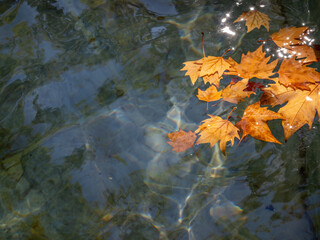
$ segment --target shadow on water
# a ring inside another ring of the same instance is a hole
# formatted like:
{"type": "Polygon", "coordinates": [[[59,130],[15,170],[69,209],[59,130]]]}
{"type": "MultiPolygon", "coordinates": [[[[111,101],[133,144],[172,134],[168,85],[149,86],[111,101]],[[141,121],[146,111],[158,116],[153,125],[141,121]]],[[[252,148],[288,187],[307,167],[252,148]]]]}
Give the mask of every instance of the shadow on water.
{"type": "MultiPolygon", "coordinates": [[[[237,147],[228,147],[226,157],[222,155],[218,147],[198,146],[183,153],[172,152],[166,134],[181,128],[194,131],[207,114],[206,105],[196,100],[196,89],[200,84],[192,86],[190,80],[181,73],[182,62],[202,58],[201,32],[205,32],[205,49],[209,55],[219,55],[234,46],[233,57],[239,59],[242,52],[252,51],[258,46],[257,39],[270,36],[265,29],[247,34],[243,26],[234,26],[236,37],[223,33],[221,19],[227,13],[238,16],[256,1],[241,1],[136,0],[128,1],[108,0],[54,1],[47,0],[3,1],[0,5],[0,138],[0,239],[220,239],[318,239],[320,226],[319,211],[319,147],[320,135],[317,129],[308,130],[304,128],[281,146],[248,138],[237,147]]],[[[274,32],[287,25],[299,25],[302,21],[317,28],[316,1],[286,1],[266,0],[266,12],[275,20],[269,31],[274,32]]],[[[211,114],[226,114],[233,106],[224,103],[210,108],[211,114]]],[[[274,122],[274,130],[281,131],[279,122],[274,122]]]]}

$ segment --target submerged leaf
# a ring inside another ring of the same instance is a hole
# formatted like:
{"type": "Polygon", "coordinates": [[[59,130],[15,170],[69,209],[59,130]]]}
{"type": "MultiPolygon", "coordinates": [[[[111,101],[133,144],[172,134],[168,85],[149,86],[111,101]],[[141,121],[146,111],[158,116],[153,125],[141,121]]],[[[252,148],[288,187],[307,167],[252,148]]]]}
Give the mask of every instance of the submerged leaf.
{"type": "Polygon", "coordinates": [[[181,129],[177,132],[174,132],[168,133],[168,138],[172,141],[170,142],[166,142],[169,144],[174,148],[171,150],[178,152],[183,152],[189,148],[191,148],[197,137],[195,133],[191,131],[187,132],[186,132],[181,129]]]}

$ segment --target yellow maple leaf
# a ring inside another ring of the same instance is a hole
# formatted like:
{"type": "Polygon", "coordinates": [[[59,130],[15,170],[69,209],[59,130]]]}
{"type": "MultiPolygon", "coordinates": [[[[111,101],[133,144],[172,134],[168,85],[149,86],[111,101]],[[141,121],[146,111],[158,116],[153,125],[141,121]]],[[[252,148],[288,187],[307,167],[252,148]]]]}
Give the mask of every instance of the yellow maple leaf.
{"type": "Polygon", "coordinates": [[[233,22],[235,23],[241,21],[246,21],[247,31],[248,32],[249,32],[255,28],[261,29],[259,28],[262,26],[264,26],[269,32],[269,23],[270,19],[267,15],[256,10],[250,10],[252,11],[244,12],[233,22]]]}

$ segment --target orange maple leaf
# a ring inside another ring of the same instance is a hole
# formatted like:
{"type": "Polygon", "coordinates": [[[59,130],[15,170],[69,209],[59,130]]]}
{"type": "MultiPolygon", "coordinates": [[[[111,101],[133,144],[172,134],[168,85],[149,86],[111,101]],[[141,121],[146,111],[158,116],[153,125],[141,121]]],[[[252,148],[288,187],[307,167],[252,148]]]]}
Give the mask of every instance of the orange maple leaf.
{"type": "Polygon", "coordinates": [[[234,138],[236,138],[240,139],[238,132],[240,130],[232,124],[228,119],[229,117],[225,120],[217,116],[212,115],[208,114],[210,118],[203,121],[201,122],[203,122],[195,132],[196,133],[200,136],[196,143],[196,144],[209,143],[210,143],[210,147],[213,147],[219,140],[220,142],[220,148],[224,155],[225,154],[226,142],[231,141],[232,146],[234,142],[234,138]]]}
{"type": "Polygon", "coordinates": [[[255,138],[263,141],[272,142],[276,143],[281,144],[272,134],[267,124],[267,121],[277,119],[283,119],[282,115],[278,113],[268,110],[267,107],[260,107],[260,102],[250,105],[246,108],[242,118],[236,125],[238,128],[242,129],[243,133],[241,140],[248,135],[250,135],[255,138]]]}
{"type": "Polygon", "coordinates": [[[280,31],[271,35],[271,37],[275,44],[280,48],[292,45],[301,44],[302,42],[300,39],[306,32],[308,29],[308,27],[289,27],[291,28],[286,28],[280,29],[280,31]]]}
{"type": "Polygon", "coordinates": [[[221,97],[221,91],[217,91],[217,89],[216,87],[212,85],[204,91],[203,91],[200,89],[198,89],[198,96],[197,94],[198,99],[204,101],[208,102],[215,101],[219,100],[221,97]]]}
{"type": "Polygon", "coordinates": [[[256,10],[250,10],[252,11],[244,12],[234,21],[234,23],[246,20],[247,32],[249,32],[255,28],[261,29],[259,28],[262,26],[264,26],[269,32],[269,23],[270,19],[267,15],[256,10]]]}
{"type": "Polygon", "coordinates": [[[178,152],[183,152],[189,148],[191,148],[197,137],[195,133],[191,131],[187,132],[181,129],[180,128],[178,132],[174,132],[168,133],[168,138],[169,138],[171,142],[166,142],[169,144],[174,148],[171,150],[178,152]]]}
{"type": "Polygon", "coordinates": [[[201,76],[216,74],[221,77],[225,70],[229,69],[231,65],[229,65],[231,64],[222,57],[207,56],[209,57],[203,57],[203,63],[200,75],[201,76]]]}
{"type": "Polygon", "coordinates": [[[278,71],[279,77],[279,83],[280,83],[287,87],[291,87],[295,89],[298,88],[302,90],[310,90],[309,86],[310,84],[311,83],[320,82],[320,74],[313,68],[308,67],[297,61],[293,58],[288,58],[290,59],[284,59],[278,71]]]}
{"type": "Polygon", "coordinates": [[[218,87],[219,89],[220,81],[223,78],[216,73],[215,74],[207,75],[206,75],[202,77],[205,84],[208,83],[211,85],[215,85],[217,89],[218,87]]]}
{"type": "Polygon", "coordinates": [[[288,53],[294,56],[296,60],[302,60],[298,62],[300,62],[305,65],[307,65],[318,61],[317,58],[314,48],[306,45],[294,45],[296,46],[292,46],[286,47],[288,53]]]}
{"type": "Polygon", "coordinates": [[[304,125],[307,124],[309,125],[309,129],[311,129],[312,125],[316,112],[320,113],[320,84],[309,84],[310,90],[303,90],[288,88],[284,86],[280,85],[278,81],[276,81],[275,84],[270,84],[270,87],[264,89],[264,92],[261,99],[262,104],[271,105],[273,106],[287,102],[285,106],[281,107],[278,113],[280,113],[284,118],[282,125],[284,129],[285,136],[285,140],[288,140],[290,136],[304,125]]]}
{"type": "Polygon", "coordinates": [[[193,61],[189,61],[182,63],[186,65],[179,71],[188,71],[185,74],[185,76],[189,75],[192,83],[194,85],[196,81],[200,76],[201,69],[202,67],[203,59],[201,59],[199,60],[193,61]]]}
{"type": "Polygon", "coordinates": [[[182,63],[186,65],[179,71],[187,71],[185,75],[189,75],[193,84],[194,84],[199,77],[203,77],[203,79],[205,83],[210,82],[210,84],[213,84],[219,87],[219,83],[221,78],[224,71],[230,68],[231,64],[222,57],[209,56],[195,61],[189,61],[182,63]]]}
{"type": "Polygon", "coordinates": [[[288,88],[280,84],[278,78],[274,78],[273,81],[275,82],[274,84],[270,84],[269,86],[262,89],[264,92],[261,97],[260,101],[262,105],[271,105],[272,107],[286,103],[292,96],[292,94],[295,94],[295,90],[292,88],[288,88]]]}
{"type": "Polygon", "coordinates": [[[243,99],[243,98],[248,97],[252,94],[255,94],[255,92],[251,91],[246,91],[249,79],[242,79],[242,80],[235,83],[236,84],[231,84],[227,86],[223,91],[222,89],[222,99],[225,101],[236,104],[243,99]]]}
{"type": "Polygon", "coordinates": [[[264,53],[262,50],[262,44],[256,51],[252,52],[248,52],[247,55],[243,54],[241,58],[241,62],[239,64],[235,62],[231,67],[231,71],[223,73],[226,75],[237,75],[243,78],[247,78],[249,79],[254,77],[262,79],[270,79],[270,76],[274,75],[273,71],[276,66],[278,62],[278,60],[276,60],[270,63],[268,63],[270,59],[271,56],[270,56],[266,58],[264,53]]]}

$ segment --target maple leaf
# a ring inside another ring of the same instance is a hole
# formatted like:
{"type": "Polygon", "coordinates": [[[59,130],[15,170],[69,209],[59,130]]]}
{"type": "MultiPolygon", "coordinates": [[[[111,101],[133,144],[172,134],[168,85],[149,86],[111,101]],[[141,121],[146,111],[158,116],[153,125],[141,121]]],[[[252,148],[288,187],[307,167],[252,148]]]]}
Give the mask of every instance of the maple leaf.
{"type": "Polygon", "coordinates": [[[282,115],[278,113],[268,110],[267,107],[260,107],[260,102],[258,102],[248,106],[245,110],[242,119],[235,125],[239,128],[242,129],[243,133],[241,140],[248,135],[250,135],[255,138],[263,141],[272,142],[276,143],[281,144],[272,134],[267,124],[267,121],[277,119],[283,119],[282,115]]]}
{"type": "Polygon", "coordinates": [[[192,83],[194,85],[197,79],[199,78],[202,66],[203,60],[204,59],[200,59],[200,60],[193,61],[189,61],[182,63],[186,65],[179,71],[188,71],[185,74],[185,76],[189,75],[192,83]]]}
{"type": "Polygon", "coordinates": [[[249,32],[255,28],[261,29],[259,28],[262,26],[264,26],[269,32],[269,23],[270,19],[267,15],[256,10],[250,10],[252,11],[243,12],[234,22],[234,23],[245,20],[246,21],[247,31],[248,32],[249,32]]]}
{"type": "Polygon", "coordinates": [[[210,83],[211,86],[212,84],[216,86],[218,88],[219,88],[220,82],[220,80],[223,78],[220,76],[218,76],[217,72],[216,74],[206,75],[202,77],[205,84],[208,83],[210,83]]]}
{"type": "Polygon", "coordinates": [[[223,74],[230,75],[237,75],[243,78],[247,78],[249,79],[254,77],[262,79],[270,79],[270,76],[274,75],[273,71],[276,66],[278,62],[278,60],[276,60],[270,63],[268,63],[270,59],[271,56],[270,56],[266,58],[264,53],[262,50],[262,44],[256,51],[252,52],[248,52],[247,55],[243,54],[241,58],[241,62],[239,64],[235,62],[231,67],[232,71],[226,72],[223,74]]]}
{"type": "Polygon", "coordinates": [[[280,105],[285,103],[291,98],[292,94],[295,94],[295,90],[292,88],[288,88],[280,84],[278,78],[274,78],[273,81],[275,82],[274,84],[270,84],[269,86],[262,89],[264,92],[261,97],[260,101],[262,105],[270,105],[273,107],[277,105],[280,105]]]}
{"type": "Polygon", "coordinates": [[[195,133],[191,131],[187,132],[181,129],[180,128],[178,132],[174,132],[168,133],[168,138],[169,138],[171,142],[166,142],[169,144],[174,148],[171,150],[178,152],[183,152],[189,148],[190,148],[194,145],[193,144],[197,137],[195,133]]]}
{"type": "Polygon", "coordinates": [[[313,48],[318,62],[319,60],[320,62],[320,45],[313,45],[313,48]]]}
{"type": "Polygon", "coordinates": [[[197,94],[198,99],[204,101],[208,102],[215,101],[219,100],[221,97],[221,91],[217,91],[217,89],[216,87],[212,85],[204,91],[203,91],[200,89],[198,89],[198,96],[197,94]]]}
{"type": "Polygon", "coordinates": [[[252,94],[256,94],[254,92],[250,91],[243,91],[247,88],[248,80],[249,79],[242,79],[242,80],[237,82],[234,84],[229,85],[223,90],[222,91],[222,99],[231,103],[235,103],[236,104],[243,99],[243,98],[248,97],[252,94]]]}
{"type": "Polygon", "coordinates": [[[213,84],[219,87],[219,83],[221,78],[224,71],[230,68],[231,64],[222,57],[209,56],[195,61],[189,61],[182,63],[186,65],[179,71],[187,71],[185,75],[189,75],[193,85],[199,77],[203,77],[203,79],[205,83],[210,82],[208,83],[213,84]]]}
{"type": "Polygon", "coordinates": [[[219,76],[222,76],[223,72],[231,67],[230,63],[227,61],[222,57],[207,56],[209,57],[203,57],[203,63],[200,75],[201,76],[216,74],[219,76]]]}
{"type": "Polygon", "coordinates": [[[309,84],[310,91],[304,90],[288,88],[284,86],[280,85],[278,81],[276,81],[275,84],[270,84],[270,87],[264,89],[264,93],[261,98],[262,104],[271,105],[273,106],[287,102],[288,103],[278,111],[284,118],[282,125],[284,129],[285,137],[286,142],[290,137],[290,136],[304,125],[307,124],[309,125],[309,129],[311,129],[312,125],[316,112],[320,113],[320,84],[309,84]]]}
{"type": "Polygon", "coordinates": [[[287,87],[291,87],[295,89],[298,88],[302,90],[310,90],[309,86],[310,84],[311,83],[320,82],[320,74],[313,68],[308,67],[297,61],[293,58],[288,58],[290,59],[284,59],[278,71],[279,77],[279,83],[280,83],[287,87]]]}
{"type": "Polygon", "coordinates": [[[277,46],[281,48],[286,46],[299,44],[303,42],[300,39],[305,33],[308,29],[308,27],[292,27],[288,28],[284,28],[279,30],[279,32],[271,34],[271,38],[277,46]]]}
{"type": "MultiPolygon", "coordinates": [[[[258,89],[262,89],[261,90],[266,87],[262,84],[257,82],[249,81],[246,86],[246,88],[242,91],[248,91],[255,92],[257,88],[258,89]]],[[[228,85],[233,85],[242,80],[237,78],[232,78],[230,84],[228,85]]]]}
{"type": "Polygon", "coordinates": [[[224,155],[225,154],[226,142],[231,141],[232,146],[234,143],[234,138],[236,138],[240,139],[238,132],[240,130],[232,124],[228,119],[229,117],[225,120],[217,116],[212,115],[208,114],[210,118],[203,121],[201,122],[203,122],[198,128],[195,132],[196,133],[200,136],[195,144],[210,143],[210,147],[213,147],[219,140],[220,142],[220,148],[224,155]]]}
{"type": "Polygon", "coordinates": [[[296,46],[292,46],[286,47],[287,53],[291,54],[298,60],[303,59],[301,60],[302,64],[307,65],[311,63],[319,61],[317,59],[317,58],[315,50],[311,47],[306,45],[294,45],[296,46]]]}
{"type": "Polygon", "coordinates": [[[261,89],[261,90],[266,86],[262,84],[261,83],[249,81],[246,88],[245,87],[244,91],[251,91],[255,92],[256,90],[257,89],[261,89]]]}

